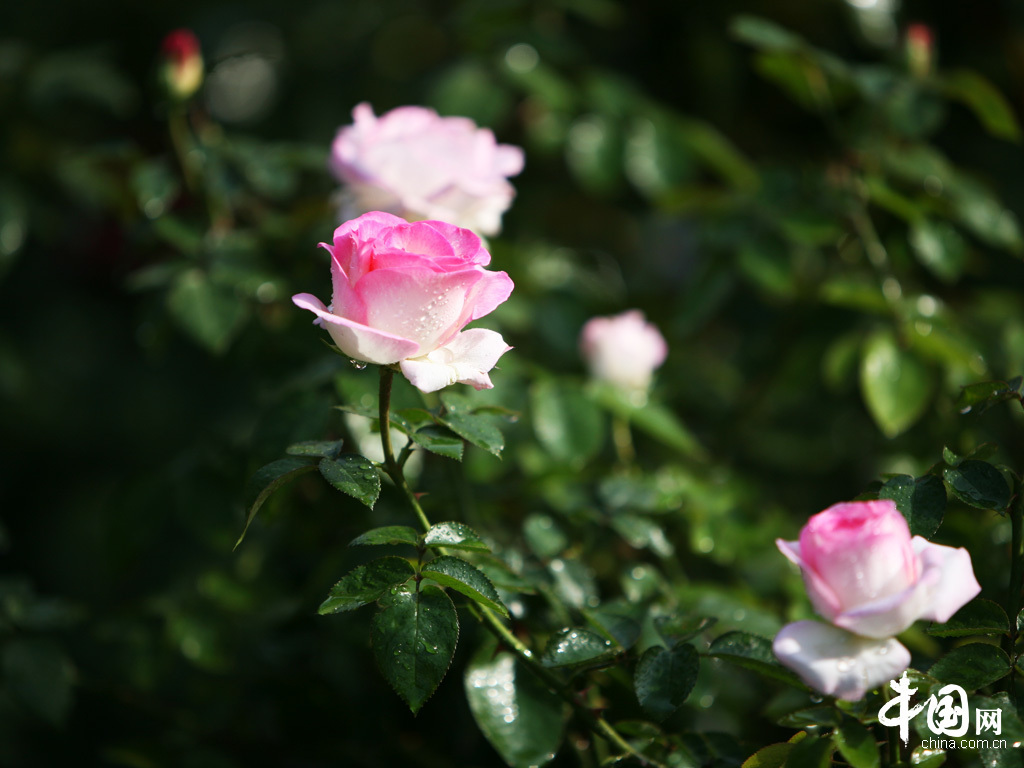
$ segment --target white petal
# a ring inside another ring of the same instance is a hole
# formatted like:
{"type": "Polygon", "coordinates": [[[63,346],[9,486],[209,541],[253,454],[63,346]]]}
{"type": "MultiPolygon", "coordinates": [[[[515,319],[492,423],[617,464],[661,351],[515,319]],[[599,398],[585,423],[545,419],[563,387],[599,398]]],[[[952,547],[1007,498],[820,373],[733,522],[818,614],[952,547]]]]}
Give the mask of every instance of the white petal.
{"type": "Polygon", "coordinates": [[[966,549],[934,544],[916,535],[912,540],[912,544],[920,559],[922,570],[922,582],[931,583],[927,605],[919,616],[939,622],[946,622],[958,610],[980,593],[980,587],[974,574],[970,557],[966,549]],[[934,582],[928,577],[934,572],[934,582]]]}
{"type": "Polygon", "coordinates": [[[448,343],[425,356],[403,360],[400,365],[402,372],[411,383],[424,392],[432,392],[455,383],[468,384],[479,390],[493,387],[488,374],[504,353],[511,349],[504,341],[500,334],[486,329],[471,329],[459,333],[448,343]]]}
{"type": "Polygon", "coordinates": [[[773,644],[774,653],[782,664],[797,673],[805,683],[824,694],[851,701],[859,700],[870,690],[898,676],[911,662],[909,651],[893,638],[879,639],[864,638],[836,627],[815,621],[800,621],[785,626],[778,634],[773,644]]]}

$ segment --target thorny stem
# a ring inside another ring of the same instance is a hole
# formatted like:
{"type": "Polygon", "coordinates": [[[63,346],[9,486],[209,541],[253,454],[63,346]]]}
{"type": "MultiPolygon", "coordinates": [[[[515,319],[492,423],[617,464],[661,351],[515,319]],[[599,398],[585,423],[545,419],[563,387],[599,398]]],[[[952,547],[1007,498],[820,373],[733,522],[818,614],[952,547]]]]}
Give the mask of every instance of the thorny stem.
{"type": "MultiPolygon", "coordinates": [[[[624,753],[630,754],[644,765],[653,768],[667,768],[663,765],[643,754],[625,740],[611,724],[582,704],[569,687],[559,677],[536,661],[531,650],[487,607],[470,603],[469,608],[472,614],[508,648],[512,651],[523,664],[553,692],[565,700],[592,732],[602,737],[624,753]]],[[[394,370],[388,367],[380,366],[379,414],[381,441],[384,457],[384,469],[404,495],[426,532],[430,529],[430,522],[418,500],[405,479],[401,464],[396,460],[390,436],[390,403],[394,370]]]]}

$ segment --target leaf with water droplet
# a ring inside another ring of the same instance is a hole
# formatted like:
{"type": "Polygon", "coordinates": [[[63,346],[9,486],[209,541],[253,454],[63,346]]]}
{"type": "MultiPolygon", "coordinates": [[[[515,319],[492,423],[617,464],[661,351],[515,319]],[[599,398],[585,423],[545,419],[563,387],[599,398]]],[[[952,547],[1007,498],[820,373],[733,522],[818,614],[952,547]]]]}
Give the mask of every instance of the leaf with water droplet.
{"type": "Polygon", "coordinates": [[[928,475],[915,479],[907,475],[897,475],[886,482],[879,491],[879,499],[889,499],[895,502],[898,509],[907,520],[912,535],[920,535],[928,540],[933,536],[941,524],[946,506],[946,492],[941,480],[933,475],[928,475]]]}
{"type": "Polygon", "coordinates": [[[993,465],[983,461],[969,459],[961,462],[958,466],[948,468],[943,471],[943,478],[951,491],[958,499],[969,505],[980,509],[1002,511],[1006,509],[1011,499],[1010,489],[1001,472],[993,465]]]}
{"type": "Polygon", "coordinates": [[[331,590],[328,597],[319,608],[318,613],[324,615],[350,611],[377,600],[384,594],[411,579],[415,574],[415,568],[409,561],[399,557],[387,556],[370,562],[354,569],[344,576],[331,590]]]}
{"type": "Polygon", "coordinates": [[[979,414],[996,404],[1010,400],[1016,400],[1024,404],[1024,377],[1017,376],[1009,381],[988,381],[964,386],[955,404],[962,414],[970,413],[979,414]]]}
{"type": "Polygon", "coordinates": [[[296,456],[318,458],[336,458],[342,449],[343,443],[342,439],[334,441],[304,441],[290,445],[286,450],[287,455],[296,456]]]}
{"type": "Polygon", "coordinates": [[[610,642],[591,630],[577,627],[563,628],[550,637],[540,657],[541,663],[547,667],[564,667],[603,662],[613,657],[615,652],[610,642]]]}
{"type": "Polygon", "coordinates": [[[459,634],[457,612],[451,600],[440,588],[422,585],[418,591],[403,589],[383,596],[380,600],[381,609],[374,617],[371,629],[373,651],[380,671],[413,712],[417,713],[437,688],[451,664],[459,634]]]}
{"type": "Polygon", "coordinates": [[[709,617],[697,615],[686,615],[658,616],[653,619],[655,629],[665,642],[672,645],[687,641],[715,625],[719,619],[715,617],[709,617]]]}
{"type": "Polygon", "coordinates": [[[496,642],[488,638],[467,666],[464,679],[466,696],[475,721],[486,739],[512,768],[530,768],[543,765],[553,759],[562,741],[566,707],[560,698],[545,687],[512,653],[505,651],[497,652],[496,642]]]}
{"type": "Polygon", "coordinates": [[[363,456],[348,454],[335,459],[323,459],[319,465],[320,474],[336,489],[353,497],[372,509],[379,495],[381,484],[380,477],[373,463],[363,456]]]}
{"type": "Polygon", "coordinates": [[[428,532],[424,536],[424,544],[431,548],[440,548],[459,549],[473,551],[490,552],[490,548],[475,531],[465,524],[453,521],[448,521],[432,525],[428,532]]]}
{"type": "Polygon", "coordinates": [[[718,637],[710,645],[707,655],[725,660],[763,675],[786,683],[802,690],[808,690],[806,686],[791,672],[779,664],[772,650],[771,640],[739,630],[733,630],[718,637]]]}
{"type": "Polygon", "coordinates": [[[316,465],[297,457],[277,460],[266,465],[256,472],[249,481],[246,494],[248,511],[247,518],[241,534],[235,544],[235,549],[241,544],[254,518],[271,494],[286,483],[303,474],[314,471],[316,465]]]}
{"type": "Polygon", "coordinates": [[[605,603],[597,608],[583,608],[582,612],[584,616],[600,633],[623,649],[631,648],[638,640],[641,634],[641,623],[643,616],[643,612],[640,606],[621,601],[605,603]]]}
{"type": "Polygon", "coordinates": [[[406,526],[385,526],[372,529],[364,533],[350,542],[348,546],[362,546],[408,544],[414,546],[419,546],[419,536],[413,528],[406,526]]]}
{"type": "Polygon", "coordinates": [[[681,644],[671,650],[657,645],[647,649],[639,660],[634,675],[634,688],[639,702],[646,712],[659,721],[665,720],[685,701],[694,687],[699,669],[699,657],[695,648],[688,644],[681,644]]]}
{"type": "Polygon", "coordinates": [[[451,588],[507,618],[509,614],[502,602],[493,585],[483,572],[464,560],[451,556],[441,556],[429,562],[421,571],[422,575],[435,581],[443,586],[451,588]]]}
{"type": "Polygon", "coordinates": [[[444,415],[437,417],[440,422],[462,438],[500,458],[505,443],[503,435],[496,425],[494,417],[486,413],[471,413],[461,410],[447,410],[444,415]]]}
{"type": "Polygon", "coordinates": [[[912,752],[910,756],[910,765],[916,768],[938,768],[946,762],[946,754],[945,750],[927,749],[919,744],[912,752]]]}

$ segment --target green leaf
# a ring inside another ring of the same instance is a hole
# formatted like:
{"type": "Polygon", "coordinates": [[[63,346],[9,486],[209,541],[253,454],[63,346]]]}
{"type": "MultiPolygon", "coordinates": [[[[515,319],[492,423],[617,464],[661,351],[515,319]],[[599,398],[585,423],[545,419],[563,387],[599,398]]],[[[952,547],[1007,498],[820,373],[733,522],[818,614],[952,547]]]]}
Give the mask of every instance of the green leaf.
{"type": "Polygon", "coordinates": [[[928,540],[933,536],[941,524],[946,506],[946,492],[941,480],[934,475],[926,475],[916,480],[907,475],[899,475],[888,480],[879,491],[878,498],[893,500],[899,510],[907,520],[912,535],[920,535],[928,540]]]}
{"type": "Polygon", "coordinates": [[[483,646],[467,667],[464,680],[466,695],[473,717],[484,736],[511,768],[527,768],[543,765],[553,759],[561,743],[564,724],[564,705],[557,695],[549,691],[509,652],[495,652],[495,644],[489,643],[483,646]]]}
{"type": "Polygon", "coordinates": [[[785,764],[788,757],[795,745],[791,742],[782,742],[768,745],[760,749],[743,762],[741,768],[780,768],[785,764]]]}
{"type": "Polygon", "coordinates": [[[246,494],[247,518],[242,532],[234,546],[235,550],[241,544],[253,520],[260,509],[271,494],[283,485],[301,475],[316,470],[316,465],[297,458],[287,458],[272,462],[258,470],[248,481],[246,494]]]}
{"type": "Polygon", "coordinates": [[[179,326],[198,343],[214,354],[222,354],[240,330],[247,314],[247,308],[231,288],[212,283],[205,273],[196,268],[178,275],[167,296],[168,308],[171,315],[179,326]]]}
{"type": "Polygon", "coordinates": [[[959,70],[944,76],[942,83],[947,96],[960,101],[972,110],[979,120],[992,135],[1015,142],[1020,142],[1021,132],[1012,108],[1003,95],[991,82],[975,72],[964,70],[959,70]]]}
{"type": "Polygon", "coordinates": [[[603,635],[623,649],[631,648],[640,638],[642,630],[640,623],[634,618],[633,611],[634,607],[626,605],[605,604],[597,608],[583,608],[582,612],[585,618],[603,635]]]}
{"type": "Polygon", "coordinates": [[[995,404],[1009,400],[1024,402],[1024,378],[1019,376],[1007,382],[999,381],[991,381],[978,383],[966,386],[962,390],[956,404],[962,415],[972,412],[980,414],[995,404]]]}
{"type": "Polygon", "coordinates": [[[319,607],[318,614],[325,615],[350,611],[375,601],[390,589],[406,582],[415,576],[417,570],[409,561],[399,557],[387,556],[370,562],[354,569],[344,576],[331,590],[328,597],[319,607]]]}
{"type": "Polygon", "coordinates": [[[36,715],[55,725],[59,725],[65,721],[72,702],[72,669],[70,661],[58,646],[47,640],[17,636],[3,647],[2,660],[3,677],[7,690],[36,715]]]}
{"type": "Polygon", "coordinates": [[[568,381],[551,378],[538,381],[531,389],[532,423],[539,442],[554,459],[568,464],[581,465],[601,449],[604,439],[604,422],[601,412],[584,394],[582,388],[568,381]]]}
{"type": "Polygon", "coordinates": [[[945,750],[937,749],[926,749],[919,744],[911,753],[910,758],[910,764],[916,768],[938,768],[946,762],[946,754],[945,750]]]}
{"type": "Polygon", "coordinates": [[[986,462],[969,459],[962,461],[957,467],[949,467],[943,470],[943,478],[955,496],[966,504],[980,509],[1001,511],[1006,509],[1010,501],[1010,489],[1002,474],[996,467],[986,462]]]}
{"type": "Polygon", "coordinates": [[[927,367],[911,353],[900,346],[892,332],[887,330],[877,332],[867,340],[863,350],[860,381],[862,393],[868,409],[878,426],[887,437],[895,437],[911,426],[924,412],[930,399],[932,387],[932,377],[927,367]]]}
{"type": "Polygon", "coordinates": [[[433,453],[449,458],[461,461],[464,450],[464,440],[448,429],[435,425],[428,425],[416,431],[409,433],[411,438],[416,444],[433,453]]]}
{"type": "Polygon", "coordinates": [[[770,21],[759,17],[747,15],[739,15],[732,20],[729,27],[730,34],[739,41],[744,42],[762,50],[786,52],[800,51],[805,45],[803,39],[786,29],[770,21]]]}
{"type": "Polygon", "coordinates": [[[539,513],[533,513],[528,516],[523,524],[523,534],[530,549],[542,560],[547,560],[560,554],[569,544],[568,538],[553,518],[547,514],[539,513]]]}
{"type": "Polygon", "coordinates": [[[507,618],[509,615],[493,585],[484,573],[471,564],[459,558],[451,556],[442,556],[436,558],[423,567],[421,572],[424,577],[429,577],[443,586],[452,588],[477,602],[507,618]]]}
{"type": "Polygon", "coordinates": [[[469,401],[463,396],[450,392],[442,392],[441,399],[445,407],[444,414],[438,417],[443,424],[465,440],[499,457],[504,447],[504,437],[495,424],[494,417],[487,413],[478,413],[472,410],[469,401]]]}
{"type": "Polygon", "coordinates": [[[619,388],[603,382],[591,382],[587,388],[587,392],[593,399],[596,404],[613,414],[629,421],[632,425],[665,445],[678,451],[684,455],[694,457],[701,457],[705,455],[704,449],[697,439],[671,411],[659,404],[649,401],[637,406],[630,396],[619,388]]]}
{"type": "Polygon", "coordinates": [[[408,544],[414,546],[419,546],[420,540],[419,534],[412,528],[407,526],[387,526],[371,529],[351,541],[348,546],[362,546],[408,544]]]}
{"type": "Polygon", "coordinates": [[[344,441],[338,440],[336,441],[304,441],[290,445],[286,450],[287,455],[295,456],[321,458],[335,458],[339,455],[344,441]]]}
{"type": "Polygon", "coordinates": [[[932,665],[928,674],[944,683],[955,683],[969,692],[990,684],[1006,676],[1011,670],[1011,664],[1006,654],[998,647],[984,643],[972,643],[955,648],[932,665]]]}
{"type": "Polygon", "coordinates": [[[814,706],[804,707],[788,713],[778,719],[778,725],[789,728],[804,728],[818,726],[833,728],[837,727],[841,724],[842,714],[832,705],[816,705],[814,706]]]}
{"type": "Polygon", "coordinates": [[[687,698],[695,685],[699,668],[699,657],[694,647],[688,644],[681,644],[672,649],[656,646],[649,647],[640,658],[634,674],[634,687],[639,703],[655,720],[662,721],[671,715],[687,698]]]}
{"type": "Polygon", "coordinates": [[[958,637],[985,634],[1006,634],[1009,630],[1009,620],[1003,608],[993,601],[979,598],[969,602],[958,611],[944,624],[932,623],[926,630],[929,635],[940,637],[958,637]]]}
{"type": "Polygon", "coordinates": [[[380,493],[381,483],[380,477],[375,466],[371,461],[360,455],[348,454],[335,459],[323,458],[319,464],[319,472],[334,488],[356,499],[372,509],[380,493]]]}
{"type": "Polygon", "coordinates": [[[937,277],[949,283],[955,282],[962,274],[967,262],[967,243],[955,228],[947,222],[934,222],[925,218],[919,218],[910,225],[909,242],[919,261],[937,277]]]}
{"type": "Polygon", "coordinates": [[[603,660],[612,656],[614,652],[611,643],[599,635],[585,628],[565,628],[553,634],[547,643],[540,657],[541,663],[547,667],[568,667],[603,660]]]}
{"type": "Polygon", "coordinates": [[[833,741],[843,757],[852,768],[880,768],[880,757],[878,745],[872,732],[857,720],[851,717],[844,717],[840,726],[833,732],[833,741]]]}
{"type": "Polygon", "coordinates": [[[815,737],[811,736],[796,744],[787,758],[786,765],[790,768],[827,768],[830,764],[834,747],[831,739],[815,737]]]}
{"type": "Polygon", "coordinates": [[[371,637],[374,654],[379,670],[415,715],[433,693],[447,672],[454,654],[459,632],[457,613],[452,601],[440,588],[422,585],[419,590],[398,589],[387,592],[380,600],[381,609],[374,617],[371,629],[371,637]]]}
{"type": "Polygon", "coordinates": [[[674,548],[661,527],[651,520],[645,517],[625,513],[621,513],[611,517],[611,525],[629,545],[637,549],[648,548],[661,557],[671,557],[674,553],[674,548]]]}
{"type": "Polygon", "coordinates": [[[490,548],[475,531],[465,524],[453,521],[434,524],[424,536],[423,543],[428,547],[435,548],[439,547],[475,551],[490,552],[490,548]]]}
{"type": "Polygon", "coordinates": [[[671,645],[688,641],[716,624],[718,620],[716,617],[710,617],[695,615],[688,615],[684,616],[660,616],[653,619],[654,628],[665,642],[671,645]]]}
{"type": "Polygon", "coordinates": [[[806,691],[806,686],[791,672],[779,664],[773,653],[771,641],[762,637],[738,630],[734,630],[721,635],[712,642],[707,652],[709,656],[722,659],[806,691]]]}

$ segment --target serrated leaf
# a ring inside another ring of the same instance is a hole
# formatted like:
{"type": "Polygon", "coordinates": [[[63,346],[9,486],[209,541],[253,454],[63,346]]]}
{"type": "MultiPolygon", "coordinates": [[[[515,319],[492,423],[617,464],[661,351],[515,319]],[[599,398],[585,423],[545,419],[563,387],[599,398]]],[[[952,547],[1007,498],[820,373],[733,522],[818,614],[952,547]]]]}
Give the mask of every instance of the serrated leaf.
{"type": "Polygon", "coordinates": [[[321,458],[336,458],[339,454],[343,445],[342,439],[335,441],[304,441],[290,445],[286,450],[287,454],[293,456],[321,458]]]}
{"type": "Polygon", "coordinates": [[[530,390],[530,400],[532,413],[531,420],[538,440],[551,457],[559,461],[572,464],[581,464],[601,450],[605,435],[603,414],[584,394],[582,388],[568,381],[550,378],[539,381],[530,390]]]}
{"type": "Polygon", "coordinates": [[[367,531],[350,542],[348,546],[362,546],[408,544],[414,546],[418,546],[420,542],[419,534],[413,528],[406,526],[384,526],[367,531]]]}
{"type": "Polygon", "coordinates": [[[318,614],[325,615],[350,611],[375,601],[390,589],[406,582],[415,576],[415,567],[407,560],[398,557],[387,556],[357,567],[344,576],[331,590],[328,597],[318,609],[318,614]]]}
{"type": "Polygon", "coordinates": [[[505,443],[503,435],[494,422],[494,417],[485,413],[471,413],[461,410],[453,411],[449,410],[443,415],[438,417],[442,423],[462,438],[500,458],[505,443]]]}
{"type": "Polygon", "coordinates": [[[869,338],[864,347],[861,365],[860,381],[862,394],[869,411],[882,432],[890,438],[897,436],[917,421],[924,412],[930,399],[932,388],[932,378],[927,367],[914,355],[900,346],[891,331],[879,331],[869,338]]]}
{"type": "Polygon", "coordinates": [[[553,634],[547,643],[540,657],[541,663],[547,667],[564,667],[593,662],[610,657],[615,652],[610,642],[596,633],[584,628],[565,628],[553,634]]]}
{"type": "Polygon", "coordinates": [[[323,459],[319,464],[319,472],[334,488],[356,499],[372,509],[380,493],[381,483],[380,477],[374,464],[363,456],[348,454],[335,459],[323,459]]]}
{"type": "Polygon", "coordinates": [[[1011,670],[1009,658],[1000,648],[984,643],[971,643],[953,649],[946,655],[932,665],[928,674],[944,683],[955,683],[969,692],[990,684],[1006,676],[1011,670]]]}
{"type": "Polygon", "coordinates": [[[665,642],[671,645],[686,642],[716,624],[718,620],[716,617],[710,617],[690,615],[686,616],[658,616],[653,619],[653,624],[655,629],[665,642]]]}
{"type": "Polygon", "coordinates": [[[771,641],[762,637],[738,630],[734,630],[721,635],[712,642],[707,652],[709,656],[722,659],[764,675],[787,683],[802,690],[807,690],[806,686],[791,672],[779,664],[773,653],[771,641]]]}
{"type": "Polygon", "coordinates": [[[694,687],[699,669],[699,657],[694,647],[688,644],[681,644],[671,650],[657,645],[647,649],[639,660],[634,675],[634,687],[639,703],[655,720],[662,721],[671,715],[686,699],[694,687]]]}
{"type": "Polygon", "coordinates": [[[872,732],[857,720],[851,717],[844,717],[840,726],[833,732],[833,741],[843,757],[852,768],[879,768],[880,762],[880,757],[878,745],[872,732]]]}
{"type": "Polygon", "coordinates": [[[447,548],[474,551],[489,552],[490,548],[473,529],[463,523],[451,521],[434,524],[424,536],[423,543],[429,548],[447,548]]]}
{"type": "Polygon", "coordinates": [[[493,585],[484,573],[471,564],[459,558],[451,556],[441,556],[429,562],[421,571],[422,576],[430,578],[444,586],[451,588],[507,618],[509,615],[493,585]]]}
{"type": "Polygon", "coordinates": [[[970,459],[962,461],[958,466],[943,469],[943,478],[955,496],[966,504],[980,509],[1002,511],[1009,505],[1011,494],[1009,486],[1003,476],[996,467],[986,462],[970,459]]]}
{"type": "Polygon", "coordinates": [[[438,587],[422,586],[416,591],[400,589],[387,592],[380,600],[381,609],[374,617],[371,628],[371,637],[374,655],[382,674],[415,714],[433,693],[447,672],[454,654],[459,634],[457,612],[450,598],[438,587]]]}
{"type": "Polygon", "coordinates": [[[1006,634],[1009,630],[1009,620],[1003,608],[991,600],[978,598],[969,602],[958,611],[944,624],[931,624],[926,630],[928,634],[940,637],[958,637],[983,634],[1006,634]]]}
{"type": "Polygon", "coordinates": [[[433,453],[460,461],[462,460],[464,449],[464,440],[448,429],[435,425],[428,425],[410,433],[411,438],[416,444],[433,453]]]}
{"type": "Polygon", "coordinates": [[[484,736],[511,768],[530,768],[543,765],[553,759],[561,743],[564,724],[564,705],[560,699],[546,688],[509,652],[495,652],[494,643],[483,645],[467,667],[464,680],[466,695],[473,717],[484,736]]]}
{"type": "Polygon", "coordinates": [[[878,492],[879,499],[888,499],[894,501],[898,509],[907,521],[912,535],[920,535],[928,540],[933,536],[941,524],[946,506],[946,491],[941,480],[933,475],[926,475],[916,480],[908,475],[899,475],[888,480],[878,492]]]}
{"type": "Polygon", "coordinates": [[[301,475],[316,470],[316,465],[298,458],[288,458],[275,461],[260,468],[249,480],[246,493],[247,518],[240,536],[234,546],[235,550],[241,544],[254,518],[270,495],[283,485],[301,475]]]}

